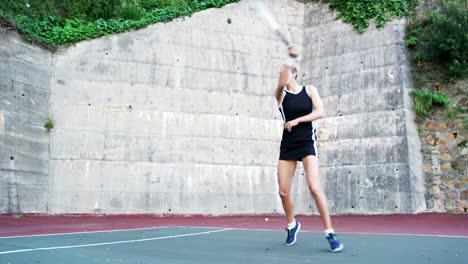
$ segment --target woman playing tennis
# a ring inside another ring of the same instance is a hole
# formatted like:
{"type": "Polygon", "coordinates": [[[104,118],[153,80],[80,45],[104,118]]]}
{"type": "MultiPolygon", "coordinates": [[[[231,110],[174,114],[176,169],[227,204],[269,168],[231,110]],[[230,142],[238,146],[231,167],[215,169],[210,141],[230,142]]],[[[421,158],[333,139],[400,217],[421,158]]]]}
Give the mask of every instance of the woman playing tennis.
{"type": "MultiPolygon", "coordinates": [[[[325,229],[325,235],[330,244],[330,252],[338,252],[343,249],[343,245],[338,239],[332,227],[330,216],[327,203],[327,199],[321,187],[319,175],[319,164],[317,148],[317,131],[313,121],[320,119],[324,116],[323,104],[316,88],[312,85],[306,86],[300,86],[296,81],[298,73],[295,66],[285,64],[281,67],[278,84],[275,91],[275,97],[277,100],[281,114],[285,124],[282,137],[278,167],[278,174],[279,194],[281,198],[283,207],[288,221],[286,245],[292,245],[296,242],[297,234],[301,228],[301,224],[295,220],[291,195],[290,195],[292,180],[296,167],[298,161],[302,161],[306,174],[307,181],[310,192],[315,201],[318,210],[325,229]]],[[[288,46],[289,56],[293,58],[297,57],[297,53],[294,46],[288,46]]]]}

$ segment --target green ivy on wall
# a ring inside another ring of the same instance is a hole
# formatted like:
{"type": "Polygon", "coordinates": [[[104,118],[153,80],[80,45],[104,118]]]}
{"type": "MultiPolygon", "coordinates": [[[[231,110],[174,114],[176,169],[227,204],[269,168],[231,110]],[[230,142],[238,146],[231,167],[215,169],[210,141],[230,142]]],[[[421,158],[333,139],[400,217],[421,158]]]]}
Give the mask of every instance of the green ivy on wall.
{"type": "Polygon", "coordinates": [[[14,27],[29,40],[41,42],[54,46],[71,43],[135,29],[139,29],[158,22],[166,22],[178,17],[189,16],[196,12],[210,8],[223,6],[230,3],[239,2],[240,0],[135,0],[110,0],[106,1],[100,0],[79,0],[75,1],[67,0],[60,1],[56,0],[45,0],[30,3],[19,1],[12,1],[0,2],[0,25],[6,25],[14,27]]]}
{"type": "Polygon", "coordinates": [[[323,0],[322,2],[328,3],[330,8],[338,12],[337,18],[338,18],[354,26],[357,31],[362,32],[369,26],[369,22],[374,18],[377,27],[381,27],[385,25],[385,23],[389,21],[393,18],[401,18],[410,14],[411,9],[417,6],[419,0],[355,0],[351,1],[347,0],[323,0]]]}
{"type": "MultiPolygon", "coordinates": [[[[166,22],[181,16],[189,16],[195,12],[214,7],[221,7],[229,3],[239,2],[241,0],[44,0],[40,1],[0,1],[0,23],[6,20],[15,27],[29,40],[42,42],[53,45],[72,43],[105,35],[122,32],[132,29],[138,29],[157,22],[166,22]]],[[[354,26],[359,32],[363,32],[369,25],[370,20],[375,19],[377,27],[381,27],[392,18],[400,18],[408,15],[412,7],[417,6],[418,0],[355,0],[351,1],[337,0],[322,0],[328,3],[331,9],[338,11],[338,18],[354,26]]]]}

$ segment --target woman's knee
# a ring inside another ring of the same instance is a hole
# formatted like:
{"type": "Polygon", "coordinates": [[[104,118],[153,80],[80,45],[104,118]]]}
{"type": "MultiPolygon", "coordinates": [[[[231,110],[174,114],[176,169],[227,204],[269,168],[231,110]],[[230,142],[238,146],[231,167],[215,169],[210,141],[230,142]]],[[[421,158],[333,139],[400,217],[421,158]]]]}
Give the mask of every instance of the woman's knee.
{"type": "MultiPolygon", "coordinates": [[[[280,180],[278,181],[279,189],[279,196],[282,198],[288,197],[290,194],[290,183],[287,182],[289,181],[280,180]]],[[[278,179],[280,179],[280,175],[278,172],[278,179]]]]}
{"type": "Polygon", "coordinates": [[[312,195],[312,196],[316,197],[322,194],[323,192],[321,187],[319,186],[314,186],[309,184],[309,188],[310,192],[312,195]]]}
{"type": "Polygon", "coordinates": [[[287,190],[285,187],[284,189],[280,188],[279,193],[279,195],[282,199],[287,198],[290,196],[290,190],[287,190]]]}

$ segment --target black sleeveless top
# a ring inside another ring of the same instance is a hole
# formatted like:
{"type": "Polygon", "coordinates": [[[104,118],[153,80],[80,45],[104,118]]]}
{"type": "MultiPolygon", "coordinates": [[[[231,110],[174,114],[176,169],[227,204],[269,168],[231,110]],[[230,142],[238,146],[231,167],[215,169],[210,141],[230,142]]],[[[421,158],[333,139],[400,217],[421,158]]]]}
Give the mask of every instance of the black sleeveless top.
{"type": "MultiPolygon", "coordinates": [[[[315,125],[311,122],[303,122],[292,128],[291,133],[284,128],[283,132],[280,150],[280,160],[302,160],[303,157],[310,155],[318,156],[317,147],[317,138],[315,125]]],[[[285,123],[300,117],[310,114],[313,110],[313,105],[311,99],[308,94],[305,86],[297,93],[295,93],[285,90],[282,103],[280,104],[279,109],[285,123]]]]}

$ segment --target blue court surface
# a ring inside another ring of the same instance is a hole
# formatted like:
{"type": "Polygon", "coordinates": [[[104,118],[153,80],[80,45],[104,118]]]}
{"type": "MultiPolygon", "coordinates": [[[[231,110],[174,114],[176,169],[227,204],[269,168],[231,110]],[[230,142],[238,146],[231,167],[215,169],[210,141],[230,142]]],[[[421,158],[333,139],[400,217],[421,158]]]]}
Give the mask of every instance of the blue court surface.
{"type": "Polygon", "coordinates": [[[98,232],[89,232],[53,235],[44,235],[0,238],[0,264],[39,263],[62,263],[66,264],[81,263],[251,263],[312,263],[345,264],[358,263],[362,264],[373,263],[455,263],[468,263],[468,237],[444,236],[353,234],[340,234],[340,239],[346,244],[342,253],[330,253],[327,249],[327,242],[322,233],[310,232],[301,232],[298,236],[298,242],[292,246],[284,246],[285,232],[236,229],[179,227],[159,227],[153,228],[98,232]]]}

